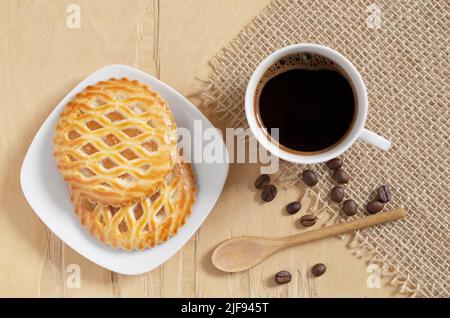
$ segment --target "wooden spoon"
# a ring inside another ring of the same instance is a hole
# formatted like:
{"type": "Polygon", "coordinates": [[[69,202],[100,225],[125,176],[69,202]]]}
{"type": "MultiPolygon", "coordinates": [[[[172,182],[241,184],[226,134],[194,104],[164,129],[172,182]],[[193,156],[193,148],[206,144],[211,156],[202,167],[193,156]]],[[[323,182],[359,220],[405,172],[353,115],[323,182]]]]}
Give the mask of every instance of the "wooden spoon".
{"type": "Polygon", "coordinates": [[[219,269],[226,272],[238,272],[246,270],[258,264],[270,256],[279,251],[289,247],[353,231],[365,228],[379,224],[404,218],[406,213],[402,208],[373,215],[360,219],[298,234],[291,236],[275,238],[253,237],[242,237],[229,239],[218,246],[214,251],[212,255],[212,263],[219,269]]]}

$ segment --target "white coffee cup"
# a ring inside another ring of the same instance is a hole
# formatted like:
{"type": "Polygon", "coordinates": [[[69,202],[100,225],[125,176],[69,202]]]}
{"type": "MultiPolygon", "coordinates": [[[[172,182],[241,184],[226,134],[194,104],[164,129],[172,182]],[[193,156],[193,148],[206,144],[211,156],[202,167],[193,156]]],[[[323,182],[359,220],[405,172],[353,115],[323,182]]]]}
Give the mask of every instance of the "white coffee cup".
{"type": "Polygon", "coordinates": [[[392,142],[364,128],[368,110],[367,89],[360,74],[348,59],[333,49],[317,44],[296,44],[277,50],[262,61],[252,75],[247,87],[245,99],[245,110],[247,120],[253,134],[262,146],[273,154],[282,159],[292,162],[305,164],[325,162],[338,156],[345,152],[358,138],[385,151],[389,150],[392,142]],[[255,108],[255,95],[258,84],[260,80],[269,68],[272,65],[284,57],[298,53],[304,53],[317,54],[329,59],[339,66],[347,75],[352,84],[356,96],[355,115],[353,123],[345,137],[334,146],[323,152],[309,154],[289,152],[270,140],[270,136],[266,133],[264,128],[259,125],[255,108]]]}

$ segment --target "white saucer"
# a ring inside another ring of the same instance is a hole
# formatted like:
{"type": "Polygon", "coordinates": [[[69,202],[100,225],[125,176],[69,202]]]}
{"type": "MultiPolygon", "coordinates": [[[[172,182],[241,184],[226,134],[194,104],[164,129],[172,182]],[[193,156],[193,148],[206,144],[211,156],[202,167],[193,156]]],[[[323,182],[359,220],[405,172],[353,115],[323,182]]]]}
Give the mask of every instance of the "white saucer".
{"type": "MultiPolygon", "coordinates": [[[[167,260],[181,248],[197,230],[211,211],[219,197],[225,183],[228,171],[228,160],[223,163],[193,163],[197,186],[197,201],[193,208],[192,214],[176,236],[154,248],[143,251],[128,252],[114,249],[92,237],[80,224],[78,217],[74,214],[67,186],[57,168],[52,153],[53,149],[52,142],[55,125],[64,106],[75,94],[81,91],[88,85],[114,77],[118,78],[125,77],[138,80],[149,85],[165,99],[173,113],[178,127],[185,127],[194,135],[194,120],[201,120],[203,130],[213,127],[209,120],[190,103],[186,98],[170,87],[153,77],[139,70],[123,65],[111,65],[100,69],[89,76],[75,87],[56,107],[43,124],[34,138],[25,157],[21,171],[20,179],[23,192],[31,207],[39,217],[62,241],[84,257],[101,266],[118,273],[135,275],[150,271],[167,260]]],[[[221,140],[226,159],[228,158],[225,145],[221,140]]]]}

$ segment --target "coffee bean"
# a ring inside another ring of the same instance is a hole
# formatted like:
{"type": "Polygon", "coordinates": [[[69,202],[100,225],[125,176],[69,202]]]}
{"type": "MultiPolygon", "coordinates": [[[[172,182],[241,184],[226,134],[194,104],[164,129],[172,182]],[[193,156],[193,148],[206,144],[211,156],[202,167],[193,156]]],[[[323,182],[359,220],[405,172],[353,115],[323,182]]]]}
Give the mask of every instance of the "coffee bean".
{"type": "Polygon", "coordinates": [[[263,174],[259,176],[255,182],[255,187],[258,189],[262,189],[267,185],[270,183],[270,178],[267,174],[263,174]]]}
{"type": "Polygon", "coordinates": [[[326,165],[329,169],[334,170],[341,168],[343,166],[343,162],[342,160],[338,158],[334,158],[327,162],[326,165]]]}
{"type": "Polygon", "coordinates": [[[380,212],[383,208],[384,207],[383,203],[374,200],[374,201],[369,202],[366,207],[367,212],[371,213],[369,214],[374,214],[380,212]]]}
{"type": "Polygon", "coordinates": [[[296,201],[294,202],[292,202],[287,205],[286,209],[289,214],[294,214],[298,212],[301,208],[302,206],[300,202],[296,201]]]}
{"type": "Polygon", "coordinates": [[[339,168],[335,170],[333,174],[333,177],[337,183],[342,184],[347,183],[350,181],[350,177],[349,176],[342,168],[339,168]]]}
{"type": "Polygon", "coordinates": [[[351,199],[344,201],[343,206],[342,208],[345,214],[349,216],[352,216],[356,214],[358,206],[357,205],[355,201],[351,199]]]}
{"type": "Polygon", "coordinates": [[[270,184],[265,186],[261,194],[261,197],[263,201],[268,202],[272,201],[275,198],[277,194],[277,189],[274,185],[270,184]]]}
{"type": "Polygon", "coordinates": [[[378,191],[378,201],[380,201],[382,203],[387,203],[392,200],[392,196],[390,192],[390,188],[389,184],[386,184],[378,188],[377,193],[378,191]]]}
{"type": "Polygon", "coordinates": [[[326,266],[323,264],[321,263],[317,263],[319,264],[314,265],[311,270],[313,276],[317,277],[323,275],[326,271],[326,266]]]}
{"type": "Polygon", "coordinates": [[[318,182],[317,176],[315,172],[312,170],[304,170],[302,174],[302,181],[307,185],[311,187],[316,185],[318,182]]]}
{"type": "Polygon", "coordinates": [[[317,217],[316,216],[307,214],[307,215],[302,216],[300,219],[300,223],[305,227],[310,227],[315,225],[317,221],[317,217]]]}
{"type": "Polygon", "coordinates": [[[281,284],[279,285],[288,283],[291,281],[292,277],[291,273],[285,270],[283,270],[276,273],[275,278],[276,283],[281,284]]]}
{"type": "Polygon", "coordinates": [[[335,186],[331,191],[330,197],[333,202],[337,202],[337,203],[341,202],[344,198],[345,191],[344,190],[341,186],[335,186]]]}

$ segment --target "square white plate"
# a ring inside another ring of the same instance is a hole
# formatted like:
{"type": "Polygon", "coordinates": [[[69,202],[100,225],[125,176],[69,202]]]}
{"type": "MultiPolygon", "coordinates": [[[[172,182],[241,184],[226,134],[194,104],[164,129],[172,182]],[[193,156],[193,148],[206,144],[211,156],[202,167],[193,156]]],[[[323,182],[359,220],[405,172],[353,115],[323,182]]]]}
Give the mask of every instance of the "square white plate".
{"type": "Polygon", "coordinates": [[[165,99],[173,113],[178,127],[184,127],[194,136],[194,120],[201,120],[203,130],[213,127],[209,120],[190,103],[186,98],[170,87],[153,77],[139,70],[123,65],[111,65],[100,69],[89,76],[76,86],[56,107],[45,121],[34,138],[25,157],[20,174],[22,190],[31,207],[43,222],[66,244],[83,256],[95,263],[112,271],[124,274],[135,275],[150,271],[164,262],[180,249],[198,229],[213,208],[223,188],[228,172],[228,156],[225,145],[221,139],[226,159],[225,163],[193,163],[197,186],[197,200],[193,208],[192,214],[176,236],[154,248],[143,251],[136,251],[128,252],[114,249],[92,237],[81,225],[73,210],[67,186],[63,180],[52,154],[53,150],[52,141],[56,123],[65,104],[88,85],[114,77],[118,78],[126,77],[140,81],[149,85],[165,99]]]}

